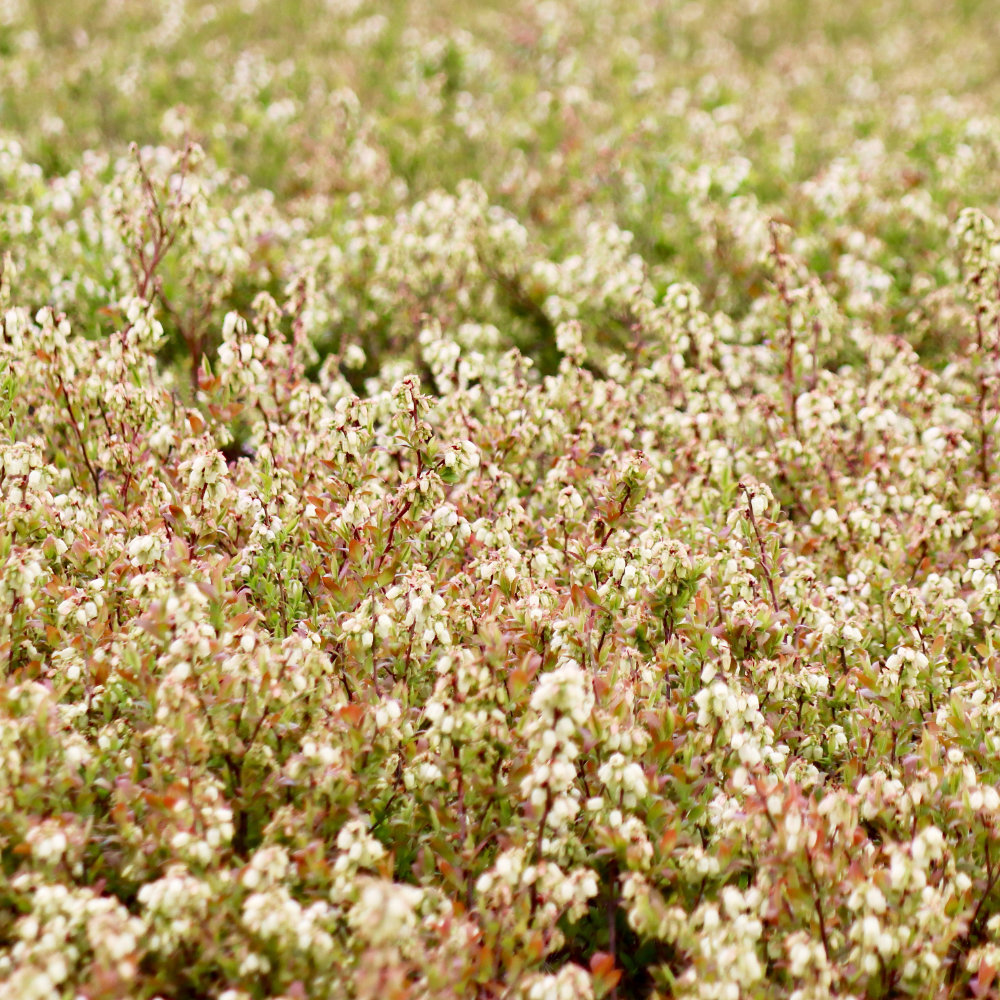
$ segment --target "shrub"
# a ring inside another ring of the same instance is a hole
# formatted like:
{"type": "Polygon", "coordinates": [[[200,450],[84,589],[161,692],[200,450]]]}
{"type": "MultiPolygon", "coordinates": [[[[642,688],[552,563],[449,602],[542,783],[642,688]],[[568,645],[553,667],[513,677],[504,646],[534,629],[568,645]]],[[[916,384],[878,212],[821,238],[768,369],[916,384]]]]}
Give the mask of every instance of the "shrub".
{"type": "Polygon", "coordinates": [[[99,36],[105,12],[13,3],[1,8],[0,243],[0,986],[16,997],[765,997],[993,996],[1000,967],[997,490],[1000,238],[988,213],[997,121],[978,104],[992,93],[981,29],[989,10],[846,4],[835,23],[788,0],[764,5],[525,4],[512,13],[481,5],[443,26],[440,11],[304,3],[285,24],[270,4],[136,5],[99,36]],[[863,66],[846,83],[861,104],[838,113],[827,81],[848,55],[863,66]],[[962,43],[965,60],[914,59],[928,41],[962,43]],[[887,40],[879,17],[910,11],[887,40]]]}

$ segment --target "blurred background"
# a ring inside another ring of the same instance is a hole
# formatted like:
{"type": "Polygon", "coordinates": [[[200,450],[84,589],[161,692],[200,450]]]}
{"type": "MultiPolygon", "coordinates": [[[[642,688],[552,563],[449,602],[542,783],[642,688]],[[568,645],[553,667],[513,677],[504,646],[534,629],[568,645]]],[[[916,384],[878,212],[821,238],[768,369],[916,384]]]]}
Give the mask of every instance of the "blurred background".
{"type": "MultiPolygon", "coordinates": [[[[346,221],[393,217],[434,191],[452,192],[466,178],[528,231],[536,258],[559,262],[581,255],[611,226],[622,233],[656,291],[683,280],[698,286],[706,311],[721,310],[739,321],[762,293],[769,218],[792,226],[795,252],[830,290],[848,316],[909,338],[930,365],[943,361],[965,333],[950,295],[957,265],[950,234],[957,212],[968,204],[993,211],[998,193],[1000,25],[990,2],[746,0],[738,3],[564,0],[500,3],[334,0],[220,0],[214,4],[140,0],[0,0],[0,142],[16,142],[23,159],[40,166],[42,184],[79,170],[89,149],[116,156],[132,141],[181,149],[189,139],[201,143],[212,163],[231,174],[231,191],[271,191],[274,211],[296,221],[296,239],[329,239],[342,248],[346,221]]],[[[520,344],[546,340],[545,288],[507,281],[503,309],[487,318],[508,323],[520,344]]],[[[0,170],[7,205],[0,208],[0,242],[14,240],[17,185],[0,170]]],[[[285,245],[278,234],[257,244],[253,252],[279,273],[285,245]]]]}

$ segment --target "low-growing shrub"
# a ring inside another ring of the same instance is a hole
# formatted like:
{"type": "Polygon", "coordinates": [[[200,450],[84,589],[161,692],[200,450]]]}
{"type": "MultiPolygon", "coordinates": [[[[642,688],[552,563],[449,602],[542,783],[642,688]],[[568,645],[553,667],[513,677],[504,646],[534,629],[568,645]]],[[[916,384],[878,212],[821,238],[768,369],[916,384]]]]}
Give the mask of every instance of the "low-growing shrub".
{"type": "Polygon", "coordinates": [[[513,15],[485,4],[445,26],[438,11],[306,3],[316,22],[281,24],[271,4],[137,5],[99,37],[57,5],[0,3],[0,547],[0,994],[20,998],[486,997],[993,997],[1000,963],[1000,669],[998,610],[1000,239],[989,214],[998,122],[977,104],[983,10],[892,4],[903,26],[880,47],[883,15],[858,2],[844,5],[845,28],[791,0],[766,4],[522,4],[513,15]],[[847,82],[861,107],[836,112],[826,79],[846,52],[869,59],[847,82]],[[967,42],[966,62],[931,61],[924,82],[907,73],[922,43],[967,42]],[[41,69],[104,103],[63,106],[41,69]],[[119,96],[129,94],[146,117],[130,119],[119,96]]]}

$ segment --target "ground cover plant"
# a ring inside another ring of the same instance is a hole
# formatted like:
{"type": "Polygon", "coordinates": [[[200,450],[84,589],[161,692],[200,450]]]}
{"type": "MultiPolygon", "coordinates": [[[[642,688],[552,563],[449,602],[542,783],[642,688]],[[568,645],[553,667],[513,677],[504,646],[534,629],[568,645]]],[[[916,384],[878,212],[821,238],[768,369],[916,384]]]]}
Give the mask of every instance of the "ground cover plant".
{"type": "Polygon", "coordinates": [[[640,998],[994,997],[1000,993],[1000,532],[1000,271],[996,25],[989,3],[640,2],[372,3],[359,0],[73,3],[0,0],[0,995],[21,998],[640,998]]]}

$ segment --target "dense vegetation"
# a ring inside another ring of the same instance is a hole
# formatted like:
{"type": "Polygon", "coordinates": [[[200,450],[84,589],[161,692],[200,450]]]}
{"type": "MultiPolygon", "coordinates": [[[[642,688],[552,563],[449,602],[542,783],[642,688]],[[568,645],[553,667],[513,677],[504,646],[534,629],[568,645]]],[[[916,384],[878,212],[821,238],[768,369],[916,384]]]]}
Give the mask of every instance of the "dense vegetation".
{"type": "Polygon", "coordinates": [[[518,0],[512,3],[0,0],[0,995],[25,999],[508,998],[997,997],[1000,966],[1000,442],[1000,235],[993,223],[1000,193],[1000,25],[989,2],[518,0]]]}

